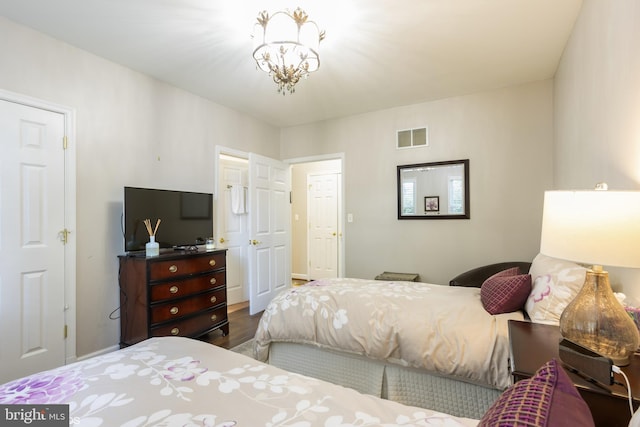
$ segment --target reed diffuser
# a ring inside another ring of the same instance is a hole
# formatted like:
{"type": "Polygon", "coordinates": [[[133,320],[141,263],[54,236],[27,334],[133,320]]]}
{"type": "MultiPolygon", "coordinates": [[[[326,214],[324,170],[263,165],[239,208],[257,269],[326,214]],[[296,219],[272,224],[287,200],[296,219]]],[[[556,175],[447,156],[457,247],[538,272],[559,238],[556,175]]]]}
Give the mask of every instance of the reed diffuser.
{"type": "Polygon", "coordinates": [[[156,233],[161,221],[159,218],[155,224],[155,228],[152,229],[150,219],[145,219],[144,221],[147,231],[149,235],[149,241],[146,245],[146,256],[159,256],[159,244],[155,240],[156,233]]]}

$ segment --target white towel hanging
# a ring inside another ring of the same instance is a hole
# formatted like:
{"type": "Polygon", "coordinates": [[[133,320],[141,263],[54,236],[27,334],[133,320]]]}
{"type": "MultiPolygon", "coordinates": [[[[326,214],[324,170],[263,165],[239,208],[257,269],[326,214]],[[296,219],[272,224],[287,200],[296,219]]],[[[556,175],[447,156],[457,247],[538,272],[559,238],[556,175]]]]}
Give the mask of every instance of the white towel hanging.
{"type": "Polygon", "coordinates": [[[231,209],[233,214],[239,215],[247,213],[246,208],[246,202],[245,187],[237,185],[232,185],[230,190],[231,196],[231,209]]]}

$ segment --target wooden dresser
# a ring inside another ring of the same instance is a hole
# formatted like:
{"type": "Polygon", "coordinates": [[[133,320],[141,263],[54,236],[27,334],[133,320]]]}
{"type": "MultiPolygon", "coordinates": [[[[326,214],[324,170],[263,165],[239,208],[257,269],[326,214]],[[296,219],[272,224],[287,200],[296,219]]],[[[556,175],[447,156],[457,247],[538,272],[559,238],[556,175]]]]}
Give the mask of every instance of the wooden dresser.
{"type": "Polygon", "coordinates": [[[226,335],[229,331],[227,312],[226,277],[226,249],[203,252],[164,252],[154,257],[146,257],[144,253],[127,254],[119,256],[120,315],[121,323],[120,347],[128,346],[153,336],[162,336],[173,335],[191,337],[197,337],[219,328],[226,335]]]}

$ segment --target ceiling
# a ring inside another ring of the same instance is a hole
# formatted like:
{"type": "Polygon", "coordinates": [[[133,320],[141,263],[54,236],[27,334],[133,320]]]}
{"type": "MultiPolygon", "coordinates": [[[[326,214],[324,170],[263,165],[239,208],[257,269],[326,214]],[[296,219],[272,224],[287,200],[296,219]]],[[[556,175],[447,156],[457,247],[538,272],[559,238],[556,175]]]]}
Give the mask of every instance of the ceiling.
{"type": "Polygon", "coordinates": [[[0,13],[6,18],[98,55],[279,127],[283,127],[489,90],[553,77],[583,0],[302,0],[295,2],[280,0],[1,0],[0,13]],[[301,6],[327,35],[320,47],[320,69],[298,84],[293,95],[277,93],[275,84],[267,74],[256,69],[251,36],[258,11],[273,11],[301,6]]]}

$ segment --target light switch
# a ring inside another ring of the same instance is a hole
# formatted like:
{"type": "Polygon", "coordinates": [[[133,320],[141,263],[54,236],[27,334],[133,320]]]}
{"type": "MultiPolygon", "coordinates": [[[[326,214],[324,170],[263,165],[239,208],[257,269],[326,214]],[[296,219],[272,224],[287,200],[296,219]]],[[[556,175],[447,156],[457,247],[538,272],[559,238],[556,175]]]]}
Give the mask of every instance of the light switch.
{"type": "Polygon", "coordinates": [[[353,215],[352,213],[348,213],[347,216],[347,221],[348,223],[352,223],[353,221],[353,215]]]}

